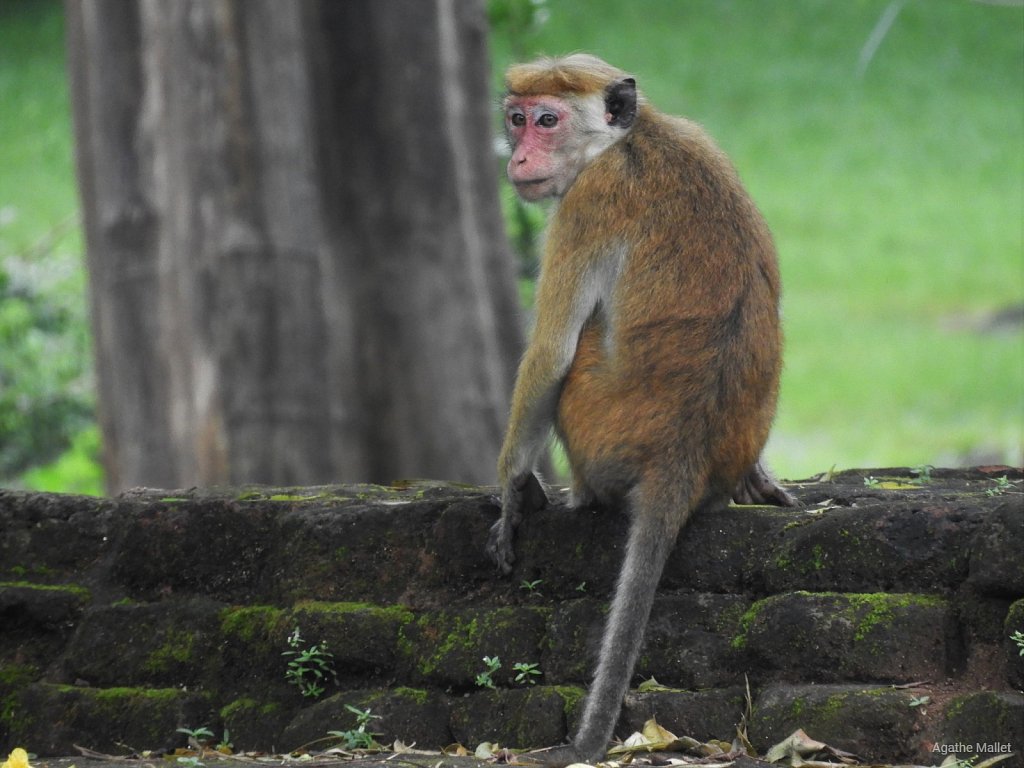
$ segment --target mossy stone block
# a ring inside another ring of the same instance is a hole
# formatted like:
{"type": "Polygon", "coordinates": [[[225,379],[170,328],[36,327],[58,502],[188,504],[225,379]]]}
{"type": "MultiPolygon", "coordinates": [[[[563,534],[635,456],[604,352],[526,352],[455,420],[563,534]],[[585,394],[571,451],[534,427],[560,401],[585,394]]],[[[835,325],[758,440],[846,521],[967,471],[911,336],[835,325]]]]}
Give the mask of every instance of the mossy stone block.
{"type": "Polygon", "coordinates": [[[860,685],[772,685],[764,689],[755,697],[753,715],[748,732],[754,746],[762,753],[798,729],[802,729],[811,737],[837,748],[857,754],[863,761],[894,762],[909,761],[916,756],[916,735],[920,713],[909,705],[911,696],[908,692],[887,688],[873,688],[860,685]]]}

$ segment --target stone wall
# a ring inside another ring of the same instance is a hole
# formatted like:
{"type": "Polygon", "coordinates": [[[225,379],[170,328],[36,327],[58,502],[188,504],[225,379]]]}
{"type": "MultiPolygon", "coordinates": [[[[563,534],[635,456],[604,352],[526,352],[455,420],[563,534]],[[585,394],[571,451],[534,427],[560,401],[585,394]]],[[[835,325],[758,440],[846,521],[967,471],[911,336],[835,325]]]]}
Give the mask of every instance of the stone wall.
{"type": "MultiPolygon", "coordinates": [[[[131,492],[113,500],[0,490],[0,747],[25,746],[42,755],[73,754],[75,744],[102,751],[170,748],[185,741],[178,727],[228,729],[236,749],[286,751],[355,725],[349,704],[382,717],[372,723],[384,744],[395,738],[427,748],[487,741],[518,748],[560,743],[571,731],[592,665],[606,604],[616,576],[626,521],[614,512],[573,511],[557,503],[523,523],[514,575],[500,579],[482,552],[488,529],[498,513],[492,490],[416,482],[399,487],[356,486],[131,492]],[[285,677],[289,634],[298,626],[307,645],[326,640],[337,676],[318,699],[303,696],[285,677]],[[492,689],[477,684],[485,656],[500,658],[492,689]],[[516,683],[514,663],[536,664],[535,684],[516,683]]],[[[924,479],[906,470],[855,471],[794,486],[803,509],[738,507],[694,517],[667,565],[634,682],[655,678],[662,687],[628,696],[617,733],[623,737],[651,716],[678,735],[731,740],[743,711],[748,680],[754,707],[747,732],[760,751],[801,727],[813,737],[871,760],[938,764],[953,744],[962,756],[986,749],[1018,753],[1003,765],[1024,765],[1024,659],[1009,636],[1024,626],[1024,500],[1020,470],[934,470],[924,479]]]]}

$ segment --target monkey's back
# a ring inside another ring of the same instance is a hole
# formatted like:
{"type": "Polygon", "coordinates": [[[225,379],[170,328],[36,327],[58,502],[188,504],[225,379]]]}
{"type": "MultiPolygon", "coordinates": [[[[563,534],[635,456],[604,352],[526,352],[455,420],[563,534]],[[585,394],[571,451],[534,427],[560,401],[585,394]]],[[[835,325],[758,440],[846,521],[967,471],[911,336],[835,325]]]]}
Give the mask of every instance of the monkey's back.
{"type": "Polygon", "coordinates": [[[574,471],[599,495],[614,496],[648,473],[693,475],[697,494],[727,493],[758,458],[774,415],[780,368],[779,278],[774,245],[764,221],[729,161],[697,125],[642,108],[632,133],[603,153],[577,178],[552,222],[550,238],[568,237],[606,251],[620,275],[610,306],[600,306],[585,327],[559,400],[558,425],[574,471]],[[609,211],[607,218],[584,221],[563,218],[561,209],[609,211]]]}

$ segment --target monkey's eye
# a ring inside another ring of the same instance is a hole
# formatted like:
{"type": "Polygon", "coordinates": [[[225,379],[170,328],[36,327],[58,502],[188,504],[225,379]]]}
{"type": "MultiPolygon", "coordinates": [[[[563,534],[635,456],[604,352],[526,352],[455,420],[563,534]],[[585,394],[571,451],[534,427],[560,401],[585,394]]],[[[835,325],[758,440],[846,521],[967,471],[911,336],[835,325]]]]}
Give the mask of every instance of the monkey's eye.
{"type": "Polygon", "coordinates": [[[552,128],[558,123],[558,119],[557,115],[550,113],[543,113],[536,119],[536,125],[546,128],[552,128]]]}
{"type": "Polygon", "coordinates": [[[511,125],[517,127],[523,127],[526,123],[526,118],[524,114],[520,112],[514,112],[509,114],[508,119],[511,125]]]}

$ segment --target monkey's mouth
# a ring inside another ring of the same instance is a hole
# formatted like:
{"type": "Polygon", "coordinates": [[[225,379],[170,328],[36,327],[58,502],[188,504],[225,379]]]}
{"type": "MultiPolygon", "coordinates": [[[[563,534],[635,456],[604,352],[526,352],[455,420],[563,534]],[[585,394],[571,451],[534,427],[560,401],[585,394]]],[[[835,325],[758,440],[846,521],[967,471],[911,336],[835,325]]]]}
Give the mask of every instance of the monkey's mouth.
{"type": "Polygon", "coordinates": [[[518,180],[514,182],[516,187],[534,187],[542,185],[550,181],[550,177],[545,177],[543,178],[523,180],[518,180]]]}
{"type": "Polygon", "coordinates": [[[518,180],[513,182],[517,195],[527,201],[536,201],[555,194],[552,177],[534,179],[518,180]]]}

